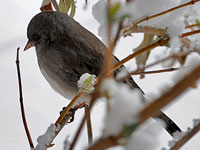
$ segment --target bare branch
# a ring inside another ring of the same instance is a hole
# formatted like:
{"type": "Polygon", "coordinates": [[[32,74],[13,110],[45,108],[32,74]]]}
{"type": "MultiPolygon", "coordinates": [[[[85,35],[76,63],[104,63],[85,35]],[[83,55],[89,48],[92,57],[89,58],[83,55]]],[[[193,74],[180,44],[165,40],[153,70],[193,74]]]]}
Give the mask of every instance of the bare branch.
{"type": "Polygon", "coordinates": [[[20,67],[19,63],[20,65],[19,56],[19,49],[20,49],[18,46],[17,51],[16,61],[17,71],[18,78],[19,88],[19,97],[21,112],[23,123],[25,130],[29,143],[31,149],[34,149],[34,145],[29,131],[26,119],[24,108],[23,99],[22,87],[21,78],[20,67]]]}
{"type": "Polygon", "coordinates": [[[176,71],[180,69],[183,69],[181,68],[167,68],[169,69],[165,69],[150,71],[139,71],[134,73],[130,73],[130,75],[135,75],[148,74],[153,74],[158,73],[171,72],[176,71]]]}

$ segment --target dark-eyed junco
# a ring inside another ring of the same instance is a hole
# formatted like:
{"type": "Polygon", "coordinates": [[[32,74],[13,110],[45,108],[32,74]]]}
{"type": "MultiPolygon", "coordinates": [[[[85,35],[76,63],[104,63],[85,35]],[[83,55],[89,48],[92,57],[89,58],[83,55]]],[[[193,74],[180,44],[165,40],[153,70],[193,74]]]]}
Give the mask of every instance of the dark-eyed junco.
{"type": "MultiPolygon", "coordinates": [[[[30,22],[27,30],[28,42],[24,50],[26,50],[33,46],[36,46],[36,52],[39,66],[42,73],[51,86],[53,88],[59,93],[66,98],[71,99],[77,94],[77,82],[82,74],[87,73],[94,74],[97,76],[99,75],[102,69],[107,49],[105,45],[93,34],[82,26],[72,18],[63,13],[52,11],[44,11],[34,16],[30,22]]],[[[134,81],[131,76],[124,81],[124,82],[132,88],[140,88],[134,81]]],[[[115,77],[120,70],[120,68],[114,72],[115,77]]],[[[119,61],[115,56],[113,64],[119,61]]]]}

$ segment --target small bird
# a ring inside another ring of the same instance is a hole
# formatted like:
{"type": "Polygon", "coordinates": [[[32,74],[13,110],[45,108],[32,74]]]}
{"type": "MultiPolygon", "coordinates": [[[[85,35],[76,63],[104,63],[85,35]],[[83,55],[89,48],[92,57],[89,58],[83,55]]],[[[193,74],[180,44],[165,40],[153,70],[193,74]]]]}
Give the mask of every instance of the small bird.
{"type": "MultiPolygon", "coordinates": [[[[42,73],[53,89],[59,93],[63,96],[68,99],[72,99],[76,95],[78,91],[77,86],[77,82],[82,74],[86,73],[93,74],[97,76],[100,74],[103,67],[105,57],[107,49],[106,47],[96,36],[86,29],[73,19],[65,14],[60,12],[50,11],[43,11],[32,18],[28,26],[27,33],[28,41],[24,49],[26,50],[33,46],[37,47],[36,48],[36,52],[39,66],[42,73]]],[[[130,88],[136,88],[142,90],[138,86],[130,75],[124,82],[124,83],[128,84],[130,88]]],[[[160,118],[165,118],[166,121],[170,122],[170,126],[173,125],[173,130],[180,130],[177,125],[163,113],[161,113],[160,118]]],[[[113,72],[115,77],[120,70],[120,69],[125,68],[124,65],[118,69],[113,72]]],[[[117,63],[118,59],[114,57],[113,63],[117,63]]]]}

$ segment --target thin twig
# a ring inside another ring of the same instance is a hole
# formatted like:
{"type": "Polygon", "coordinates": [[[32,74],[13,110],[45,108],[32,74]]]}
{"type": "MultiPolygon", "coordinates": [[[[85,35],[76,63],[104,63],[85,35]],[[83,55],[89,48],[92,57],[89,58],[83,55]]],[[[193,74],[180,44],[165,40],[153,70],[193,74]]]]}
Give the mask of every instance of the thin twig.
{"type": "Polygon", "coordinates": [[[81,96],[85,95],[85,92],[81,92],[77,94],[73,99],[67,106],[63,111],[60,116],[55,123],[57,127],[60,123],[61,123],[64,118],[69,111],[78,100],[81,96]]]}
{"type": "Polygon", "coordinates": [[[186,134],[182,139],[177,142],[176,143],[170,150],[178,150],[187,142],[197,133],[200,131],[200,123],[192,129],[188,134],[187,132],[187,136],[186,134]]]}
{"type": "Polygon", "coordinates": [[[19,53],[19,49],[20,49],[18,46],[17,51],[16,61],[17,71],[18,78],[19,88],[19,97],[21,112],[23,123],[25,130],[29,143],[31,149],[34,149],[34,145],[29,131],[27,123],[24,109],[23,98],[22,88],[21,77],[20,68],[19,53]]]}
{"type": "Polygon", "coordinates": [[[169,69],[165,69],[150,71],[141,71],[137,72],[130,74],[132,73],[128,73],[131,75],[135,75],[148,74],[153,74],[158,73],[171,72],[176,71],[180,69],[183,69],[181,68],[167,68],[169,69]]]}
{"type": "MultiPolygon", "coordinates": [[[[186,52],[184,51],[173,54],[162,59],[156,61],[145,66],[144,65],[144,69],[143,67],[142,70],[146,69],[161,63],[167,60],[174,58],[186,56],[193,52],[197,52],[194,50],[190,50],[192,51],[188,51],[186,52]]],[[[134,73],[140,72],[140,68],[137,69],[137,70],[129,72],[130,73],[125,76],[117,80],[120,82],[124,81],[125,79],[131,75],[136,74],[134,73]]]]}
{"type": "Polygon", "coordinates": [[[188,25],[184,28],[191,28],[196,26],[200,26],[200,22],[198,23],[197,23],[190,25],[188,25]]]}
{"type": "Polygon", "coordinates": [[[90,113],[88,105],[86,103],[85,108],[86,121],[87,125],[88,136],[88,140],[89,146],[92,145],[93,141],[92,127],[90,113]]]}
{"type": "Polygon", "coordinates": [[[158,46],[161,46],[165,44],[169,41],[169,38],[166,39],[162,40],[161,40],[156,43],[150,45],[137,51],[132,54],[131,54],[127,57],[115,64],[112,70],[113,71],[120,67],[121,66],[125,63],[139,55],[152,49],[158,46]]]}
{"type": "Polygon", "coordinates": [[[60,12],[60,9],[58,4],[56,0],[51,0],[52,3],[56,11],[60,12]]]}
{"type": "Polygon", "coordinates": [[[123,18],[119,23],[119,24],[118,28],[117,33],[113,42],[114,46],[116,46],[116,44],[120,36],[121,31],[123,27],[123,18]]]}
{"type": "Polygon", "coordinates": [[[129,31],[127,30],[133,30],[133,28],[134,28],[140,23],[145,22],[143,21],[148,21],[149,20],[160,16],[176,10],[187,6],[190,5],[194,5],[195,3],[200,1],[200,0],[191,0],[191,1],[184,4],[180,5],[176,7],[174,7],[172,8],[157,14],[151,16],[147,16],[147,17],[141,20],[140,20],[132,25],[129,29],[125,30],[124,33],[127,32],[129,31]]]}
{"type": "Polygon", "coordinates": [[[184,33],[180,36],[182,38],[188,36],[189,36],[200,33],[200,30],[195,30],[190,32],[184,33]]]}

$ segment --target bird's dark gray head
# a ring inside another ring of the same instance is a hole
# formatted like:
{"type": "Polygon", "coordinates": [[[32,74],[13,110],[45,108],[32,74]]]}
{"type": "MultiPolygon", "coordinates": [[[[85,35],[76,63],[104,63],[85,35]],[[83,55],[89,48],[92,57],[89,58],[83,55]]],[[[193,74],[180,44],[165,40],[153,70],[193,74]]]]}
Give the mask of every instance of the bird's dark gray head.
{"type": "Polygon", "coordinates": [[[26,45],[25,50],[33,46],[37,46],[36,47],[40,44],[47,47],[50,42],[54,42],[57,38],[58,39],[62,38],[66,30],[67,26],[66,27],[67,23],[63,24],[63,20],[71,22],[72,20],[70,17],[65,14],[59,12],[51,11],[44,11],[40,13],[33,17],[28,26],[27,33],[28,40],[29,40],[27,44],[29,44],[28,47],[26,45]]]}

